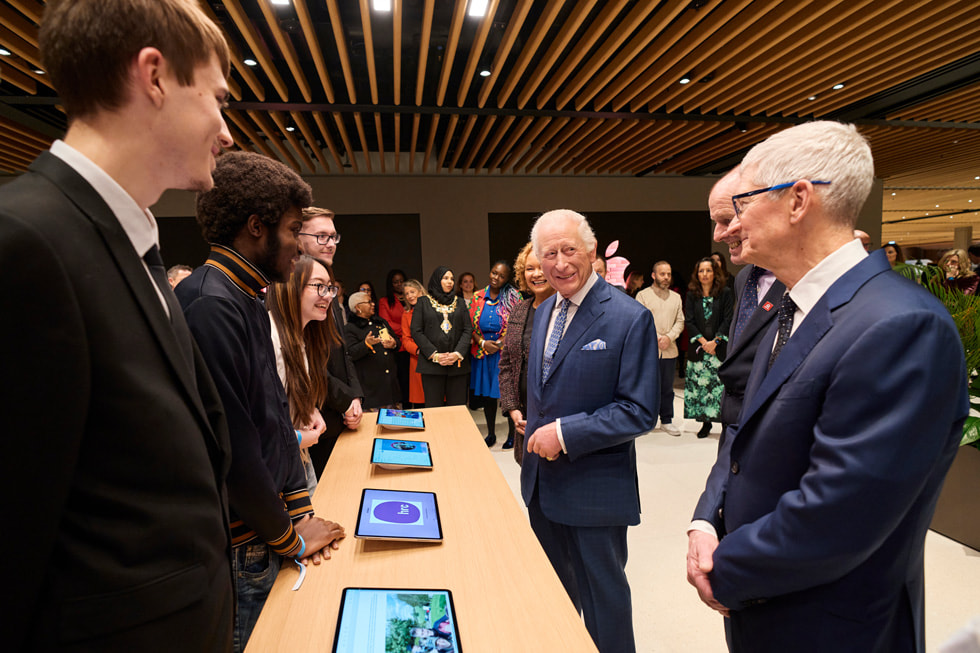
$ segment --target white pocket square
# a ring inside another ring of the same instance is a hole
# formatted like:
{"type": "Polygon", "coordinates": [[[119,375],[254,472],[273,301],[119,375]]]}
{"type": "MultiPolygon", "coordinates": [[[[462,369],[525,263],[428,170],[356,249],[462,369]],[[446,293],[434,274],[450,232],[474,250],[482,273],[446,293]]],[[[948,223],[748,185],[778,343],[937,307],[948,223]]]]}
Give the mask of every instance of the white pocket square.
{"type": "Polygon", "coordinates": [[[581,350],[586,351],[606,350],[606,342],[600,339],[595,339],[582,347],[581,350]]]}

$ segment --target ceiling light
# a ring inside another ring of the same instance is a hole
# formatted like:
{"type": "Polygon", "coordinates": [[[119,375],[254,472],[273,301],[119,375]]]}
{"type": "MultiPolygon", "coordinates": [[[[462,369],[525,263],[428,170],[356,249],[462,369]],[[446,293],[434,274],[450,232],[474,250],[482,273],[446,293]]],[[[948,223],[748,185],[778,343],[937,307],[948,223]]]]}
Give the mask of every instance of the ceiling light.
{"type": "Polygon", "coordinates": [[[290,4],[290,0],[271,0],[271,4],[281,6],[289,6],[290,4]]]}
{"type": "Polygon", "coordinates": [[[373,0],[373,6],[374,10],[379,11],[387,12],[391,11],[392,7],[391,0],[373,0]]]}
{"type": "Polygon", "coordinates": [[[891,195],[894,196],[897,194],[894,192],[892,192],[891,195]]]}
{"type": "Polygon", "coordinates": [[[487,10],[488,0],[470,0],[469,3],[468,15],[471,17],[481,17],[485,16],[487,10]]]}
{"type": "Polygon", "coordinates": [[[817,96],[816,95],[808,97],[808,101],[813,101],[817,99],[817,96]]]}
{"type": "Polygon", "coordinates": [[[45,73],[42,69],[38,68],[36,68],[32,71],[36,74],[40,75],[44,75],[45,73]]]}
{"type": "Polygon", "coordinates": [[[295,127],[293,126],[287,126],[286,129],[287,132],[293,132],[295,131],[295,127]]]}
{"type": "Polygon", "coordinates": [[[939,208],[939,207],[938,203],[936,206],[935,204],[935,208],[939,208]]]}
{"type": "Polygon", "coordinates": [[[4,48],[0,48],[0,56],[10,56],[12,53],[8,50],[4,48]]]}
{"type": "Polygon", "coordinates": [[[831,88],[834,90],[839,90],[844,88],[844,83],[838,83],[831,88]]]}
{"type": "Polygon", "coordinates": [[[679,81],[679,83],[683,85],[686,84],[690,83],[691,79],[691,75],[684,75],[679,81]]]}
{"type": "Polygon", "coordinates": [[[488,69],[484,69],[479,72],[480,77],[487,77],[491,75],[492,74],[490,70],[488,69]]]}
{"type": "Polygon", "coordinates": [[[249,58],[245,59],[244,59],[243,63],[248,66],[252,67],[257,66],[257,62],[253,59],[249,58]]]}

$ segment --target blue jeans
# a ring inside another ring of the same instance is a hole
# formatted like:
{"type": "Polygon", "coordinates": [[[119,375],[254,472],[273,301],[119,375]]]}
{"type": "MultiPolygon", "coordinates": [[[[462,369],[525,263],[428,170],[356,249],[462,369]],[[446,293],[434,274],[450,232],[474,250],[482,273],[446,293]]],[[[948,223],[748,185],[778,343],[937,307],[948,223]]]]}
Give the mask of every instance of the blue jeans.
{"type": "Polygon", "coordinates": [[[677,358],[661,358],[659,361],[660,385],[660,402],[659,413],[661,424],[670,424],[672,421],[674,410],[673,404],[674,400],[673,384],[677,358]]]}
{"type": "Polygon", "coordinates": [[[232,562],[236,586],[236,603],[234,633],[234,651],[239,652],[244,651],[245,647],[273,585],[281,565],[281,556],[271,551],[267,544],[253,542],[233,548],[232,562]]]}

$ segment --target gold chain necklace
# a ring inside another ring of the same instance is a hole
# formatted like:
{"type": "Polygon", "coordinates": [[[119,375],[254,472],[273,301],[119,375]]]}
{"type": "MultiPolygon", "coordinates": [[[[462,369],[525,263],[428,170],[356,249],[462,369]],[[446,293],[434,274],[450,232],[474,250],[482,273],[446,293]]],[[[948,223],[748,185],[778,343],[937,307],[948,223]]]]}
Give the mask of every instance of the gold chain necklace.
{"type": "Polygon", "coordinates": [[[449,319],[450,314],[454,313],[457,303],[458,297],[455,297],[450,305],[444,305],[437,302],[430,296],[427,296],[434,310],[442,314],[443,316],[443,320],[440,327],[444,333],[448,334],[452,329],[452,324],[449,319]]]}

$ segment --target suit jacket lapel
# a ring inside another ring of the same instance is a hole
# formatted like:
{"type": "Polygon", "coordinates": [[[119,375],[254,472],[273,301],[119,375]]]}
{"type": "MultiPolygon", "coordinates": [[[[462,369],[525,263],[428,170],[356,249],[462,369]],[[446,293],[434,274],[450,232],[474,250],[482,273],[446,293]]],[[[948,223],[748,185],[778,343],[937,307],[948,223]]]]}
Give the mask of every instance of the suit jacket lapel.
{"type": "MultiPolygon", "coordinates": [[[[774,317],[778,309],[780,299],[785,291],[785,285],[777,280],[770,288],[751,316],[738,340],[728,352],[726,360],[734,357],[743,347],[745,342],[750,342],[755,334],[767,325],[770,319],[774,317]],[[771,311],[766,311],[763,307],[769,301],[772,305],[771,311]]],[[[732,331],[738,318],[733,316],[732,331]]]]}
{"type": "Polygon", "coordinates": [[[746,407],[740,423],[746,424],[765,402],[776,392],[804,361],[812,349],[833,325],[833,311],[850,301],[859,288],[871,278],[888,269],[887,260],[882,256],[869,256],[849,270],[832,285],[816,304],[787,342],[771,368],[766,372],[778,325],[775,321],[761,343],[755,359],[746,394],[746,407]]]}
{"type": "MultiPolygon", "coordinates": [[[[140,258],[118,220],[101,197],[89,183],[60,159],[46,151],[29,168],[53,181],[93,224],[106,246],[145,317],[174,371],[186,387],[188,395],[207,430],[211,434],[210,424],[201,402],[191,362],[182,351],[175,330],[162,307],[153,283],[144,268],[140,258]]],[[[174,316],[175,325],[183,325],[183,329],[188,330],[180,312],[174,316]]]]}
{"type": "Polygon", "coordinates": [[[586,331],[603,312],[600,302],[608,300],[609,287],[600,279],[586,295],[581,304],[576,311],[574,317],[568,325],[553,359],[549,376],[555,374],[557,368],[570,351],[580,346],[578,342],[586,331]]]}

